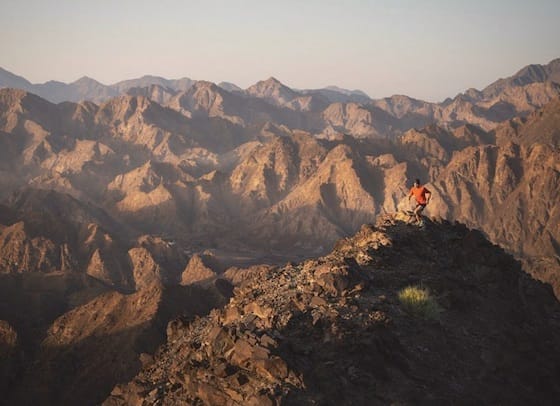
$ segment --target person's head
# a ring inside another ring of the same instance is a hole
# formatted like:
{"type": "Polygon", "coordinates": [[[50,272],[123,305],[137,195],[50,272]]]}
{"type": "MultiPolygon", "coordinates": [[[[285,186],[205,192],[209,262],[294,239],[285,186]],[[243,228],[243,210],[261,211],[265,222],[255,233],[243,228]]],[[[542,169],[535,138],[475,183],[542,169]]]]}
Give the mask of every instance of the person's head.
{"type": "Polygon", "coordinates": [[[416,177],[414,184],[415,187],[419,187],[420,185],[420,180],[417,178],[416,177]]]}

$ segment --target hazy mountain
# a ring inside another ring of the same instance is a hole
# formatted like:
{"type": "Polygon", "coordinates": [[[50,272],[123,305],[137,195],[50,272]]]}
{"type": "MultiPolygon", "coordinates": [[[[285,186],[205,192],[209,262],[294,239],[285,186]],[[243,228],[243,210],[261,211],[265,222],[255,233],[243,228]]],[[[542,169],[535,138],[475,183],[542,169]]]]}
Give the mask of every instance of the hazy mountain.
{"type": "Polygon", "coordinates": [[[83,77],[69,84],[69,95],[65,97],[60,96],[60,101],[78,101],[85,100],[98,101],[105,100],[118,94],[115,90],[110,87],[108,87],[95,80],[88,77],[83,77]]]}
{"type": "Polygon", "coordinates": [[[217,85],[227,91],[232,92],[243,92],[243,89],[236,85],[230,82],[221,82],[217,85]]]}
{"type": "Polygon", "coordinates": [[[482,96],[487,98],[494,97],[508,88],[513,87],[522,87],[533,83],[552,82],[560,84],[560,58],[551,61],[549,64],[545,65],[532,64],[525,67],[509,78],[500,79],[486,87],[480,92],[482,96]]]}
{"type": "Polygon", "coordinates": [[[321,96],[328,100],[331,103],[346,103],[350,102],[359,103],[366,103],[371,100],[367,94],[362,91],[358,90],[351,90],[345,89],[335,86],[330,86],[320,89],[311,89],[300,91],[304,94],[316,94],[321,96]]]}
{"type": "MultiPolygon", "coordinates": [[[[312,132],[325,139],[336,139],[345,134],[361,137],[393,137],[413,128],[420,128],[434,123],[447,128],[457,128],[469,123],[488,131],[499,124],[516,116],[529,114],[560,95],[559,72],[560,63],[555,60],[546,65],[530,65],[509,78],[499,80],[482,90],[471,89],[441,103],[430,103],[404,96],[397,95],[379,100],[372,100],[359,90],[349,90],[332,86],[322,89],[297,90],[289,88],[273,77],[259,82],[245,90],[226,82],[222,82],[220,97],[226,99],[225,93],[236,95],[222,108],[236,113],[223,112],[216,106],[210,116],[221,117],[243,126],[262,126],[266,121],[279,122],[290,127],[312,132]],[[330,120],[334,110],[336,115],[348,116],[343,119],[330,120]],[[266,102],[269,106],[264,108],[257,100],[266,102]],[[340,109],[345,113],[336,113],[340,109]]],[[[137,79],[123,81],[107,86],[86,77],[69,84],[53,81],[38,85],[34,85],[6,71],[2,71],[0,86],[23,88],[54,102],[88,100],[99,103],[121,94],[142,95],[162,104],[170,105],[188,115],[193,113],[174,99],[178,93],[186,95],[196,82],[187,78],[170,80],[155,76],[147,76],[137,79]]]]}
{"type": "Polygon", "coordinates": [[[266,80],[260,81],[246,89],[246,93],[250,95],[264,99],[274,104],[283,105],[298,97],[298,93],[283,84],[274,77],[271,77],[266,80]]]}
{"type": "Polygon", "coordinates": [[[58,103],[66,101],[76,102],[87,100],[98,103],[103,102],[113,97],[127,93],[130,89],[148,87],[154,85],[170,89],[175,92],[184,91],[191,87],[196,82],[188,78],[170,80],[155,76],[144,76],[138,79],[127,80],[116,83],[112,85],[105,85],[91,78],[85,76],[71,83],[65,83],[57,81],[51,81],[41,84],[32,84],[25,79],[0,68],[0,88],[13,88],[25,90],[36,94],[54,103],[58,103]]]}
{"type": "Polygon", "coordinates": [[[269,79],[258,82],[245,90],[245,93],[251,96],[265,100],[270,103],[277,106],[287,108],[292,110],[313,113],[318,113],[326,108],[330,103],[328,99],[318,93],[299,92],[288,87],[283,84],[274,77],[270,77],[269,79]]]}
{"type": "Polygon", "coordinates": [[[24,90],[31,91],[33,86],[29,81],[22,77],[14,74],[4,69],[0,68],[0,88],[15,88],[24,90]]]}
{"type": "Polygon", "coordinates": [[[168,88],[177,91],[187,91],[196,81],[188,78],[184,78],[171,80],[156,76],[145,75],[141,78],[121,81],[110,86],[113,88],[120,94],[127,92],[129,89],[136,88],[148,87],[152,85],[156,85],[164,88],[168,88]]]}
{"type": "Polygon", "coordinates": [[[178,92],[168,87],[164,87],[156,84],[154,84],[144,87],[135,87],[129,88],[126,92],[127,95],[134,96],[142,96],[154,101],[160,104],[164,105],[170,102],[170,101],[178,92]]]}

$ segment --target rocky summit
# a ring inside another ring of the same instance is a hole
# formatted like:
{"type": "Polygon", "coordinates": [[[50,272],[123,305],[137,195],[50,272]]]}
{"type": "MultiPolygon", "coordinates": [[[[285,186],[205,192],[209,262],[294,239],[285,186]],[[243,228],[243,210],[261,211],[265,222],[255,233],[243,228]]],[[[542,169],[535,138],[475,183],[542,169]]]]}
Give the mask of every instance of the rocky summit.
{"type": "Polygon", "coordinates": [[[167,325],[167,341],[131,382],[114,387],[103,405],[280,405],[465,404],[552,404],[559,399],[560,359],[560,307],[549,286],[532,279],[522,271],[519,263],[501,249],[487,241],[480,232],[441,220],[427,221],[424,228],[406,224],[402,215],[386,215],[379,218],[376,225],[364,225],[354,237],[340,240],[331,253],[323,257],[281,267],[253,268],[235,288],[233,296],[227,305],[193,321],[177,319],[167,325]],[[419,300],[410,302],[406,292],[424,292],[419,300]]]}

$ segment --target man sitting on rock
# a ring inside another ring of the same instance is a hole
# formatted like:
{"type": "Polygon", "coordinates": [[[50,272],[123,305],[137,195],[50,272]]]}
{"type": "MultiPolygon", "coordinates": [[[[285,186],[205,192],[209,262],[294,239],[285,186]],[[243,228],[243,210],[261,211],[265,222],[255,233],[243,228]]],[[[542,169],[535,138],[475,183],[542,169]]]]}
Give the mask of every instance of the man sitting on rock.
{"type": "MultiPolygon", "coordinates": [[[[421,216],[421,214],[426,206],[429,202],[431,198],[431,192],[424,186],[420,184],[420,180],[416,179],[413,186],[410,190],[409,197],[408,195],[409,201],[412,196],[414,196],[417,204],[414,210],[414,214],[418,225],[423,227],[423,222],[421,216]]],[[[412,218],[407,222],[411,224],[412,218]]]]}

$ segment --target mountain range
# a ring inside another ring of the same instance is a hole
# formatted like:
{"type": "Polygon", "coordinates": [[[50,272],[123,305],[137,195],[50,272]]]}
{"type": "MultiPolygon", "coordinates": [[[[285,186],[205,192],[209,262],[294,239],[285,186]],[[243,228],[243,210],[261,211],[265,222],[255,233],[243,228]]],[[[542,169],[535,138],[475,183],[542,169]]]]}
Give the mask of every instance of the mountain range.
{"type": "MultiPolygon", "coordinates": [[[[148,76],[119,82],[112,85],[104,85],[91,78],[83,77],[69,84],[53,81],[40,84],[33,84],[24,78],[0,68],[0,88],[17,88],[36,94],[54,103],[90,101],[101,103],[121,95],[143,95],[161,104],[181,110],[180,100],[196,98],[190,102],[201,103],[197,98],[206,98],[214,103],[214,111],[209,111],[210,106],[200,105],[198,111],[212,116],[217,114],[217,110],[237,110],[242,106],[260,111],[254,99],[264,100],[284,111],[273,116],[274,122],[283,122],[299,129],[327,134],[338,133],[349,133],[354,136],[363,136],[397,134],[408,128],[419,127],[435,122],[441,125],[455,127],[462,124],[474,124],[488,131],[498,123],[518,115],[525,115],[537,108],[541,107],[559,94],[560,59],[556,59],[545,65],[529,65],[507,79],[500,79],[481,90],[469,89],[463,93],[439,103],[426,102],[401,95],[397,95],[372,101],[364,92],[357,90],[351,91],[333,86],[315,90],[301,90],[291,89],[272,77],[257,83],[244,90],[231,83],[224,82],[209,88],[209,83],[186,78],[170,80],[155,76],[148,76]],[[309,118],[293,113],[302,112],[318,117],[309,118]],[[188,92],[198,82],[202,82],[198,89],[188,92]],[[201,94],[200,88],[205,89],[205,96],[201,94]]],[[[260,119],[269,118],[266,113],[260,119]]],[[[246,124],[254,124],[252,119],[246,124]]]]}
{"type": "MultiPolygon", "coordinates": [[[[508,292],[500,308],[505,311],[520,273],[510,279],[503,275],[518,264],[486,243],[465,247],[473,235],[442,220],[456,221],[483,232],[485,237],[515,257],[532,277],[549,284],[560,298],[560,214],[555,205],[560,193],[560,58],[545,65],[531,65],[480,90],[470,89],[441,103],[430,103],[400,95],[374,101],[361,92],[335,88],[294,90],[272,77],[245,89],[226,83],[144,77],[106,87],[88,78],[69,84],[50,82],[38,86],[6,71],[0,73],[0,117],[0,290],[0,346],[5,389],[16,404],[47,398],[47,403],[102,402],[118,382],[130,381],[144,367],[138,382],[153,382],[155,386],[117,386],[108,404],[137,401],[139,396],[152,404],[165,393],[170,404],[179,399],[155,383],[169,359],[150,355],[167,339],[167,352],[205,363],[198,352],[188,355],[169,338],[178,332],[195,340],[184,345],[195,346],[210,333],[209,326],[227,316],[212,313],[189,330],[192,320],[224,306],[235,294],[244,305],[253,299],[237,291],[253,274],[272,279],[270,285],[301,287],[315,278],[299,279],[289,267],[280,272],[273,265],[327,254],[335,242],[352,235],[377,218],[393,219],[410,207],[406,196],[412,180],[419,177],[434,194],[425,214],[432,218],[430,231],[413,244],[418,228],[397,223],[398,235],[412,252],[390,251],[391,260],[379,266],[407,270],[415,260],[438,263],[438,272],[462,270],[436,287],[439,293],[454,291],[448,307],[458,310],[470,300],[484,304],[490,297],[456,293],[490,281],[508,292]],[[488,262],[475,261],[479,245],[489,252],[488,262]],[[448,245],[455,247],[450,260],[442,250],[448,245]]],[[[297,402],[322,402],[319,392],[304,392],[306,365],[290,363],[294,355],[271,343],[255,371],[239,360],[220,366],[213,362],[226,356],[217,350],[209,366],[228,369],[214,376],[250,382],[248,391],[236,395],[204,380],[193,386],[184,378],[165,378],[167,383],[190,393],[202,391],[209,405],[226,393],[239,404],[250,400],[267,381],[299,389],[291,394],[297,402]],[[277,369],[302,372],[278,380],[277,369]]],[[[446,380],[431,399],[460,399],[461,389],[446,380]]],[[[412,272],[404,281],[389,273],[379,282],[394,287],[425,280],[412,272]]],[[[530,299],[521,298],[525,306],[540,306],[534,297],[545,296],[546,287],[531,280],[530,299]]],[[[384,399],[413,401],[419,393],[400,393],[395,387],[380,395],[384,399]]],[[[343,263],[329,260],[325,278],[334,283],[343,263]]],[[[326,292],[336,288],[325,283],[311,308],[325,309],[326,292]]],[[[487,395],[504,402],[497,392],[505,388],[491,379],[487,395]]],[[[285,341],[266,333],[278,345],[309,345],[299,341],[285,341]]],[[[357,377],[377,374],[355,365],[357,377]]],[[[264,298],[272,304],[288,299],[270,294],[264,298]]],[[[497,340],[486,356],[499,358],[497,340]]],[[[348,261],[359,261],[365,253],[351,252],[348,261]]],[[[364,393],[341,400],[362,403],[364,393]]],[[[374,236],[353,244],[378,244],[374,236]]],[[[502,315],[483,316],[489,326],[502,315]]],[[[311,374],[309,382],[320,386],[320,376],[311,374]]],[[[265,390],[268,400],[285,396],[265,390]]],[[[473,324],[473,336],[487,327],[473,324]]],[[[407,357],[415,372],[422,365],[407,357]]],[[[336,362],[316,357],[304,362],[336,362]]],[[[343,314],[348,303],[339,303],[335,307],[343,314]]],[[[344,371],[333,369],[349,379],[349,363],[344,371]]]]}

